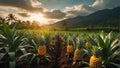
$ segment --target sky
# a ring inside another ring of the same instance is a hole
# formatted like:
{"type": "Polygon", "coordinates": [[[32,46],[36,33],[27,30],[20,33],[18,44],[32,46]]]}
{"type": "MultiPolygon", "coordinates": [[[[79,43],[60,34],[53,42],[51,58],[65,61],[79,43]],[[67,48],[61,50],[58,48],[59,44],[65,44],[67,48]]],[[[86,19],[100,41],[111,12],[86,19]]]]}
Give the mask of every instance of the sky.
{"type": "Polygon", "coordinates": [[[40,22],[42,24],[51,24],[58,21],[69,18],[72,18],[78,16],[85,16],[90,14],[96,11],[104,9],[111,9],[115,7],[119,7],[120,5],[120,0],[0,0],[0,17],[5,17],[10,13],[14,14],[16,17],[22,20],[26,20],[33,21],[35,20],[40,22]]]}

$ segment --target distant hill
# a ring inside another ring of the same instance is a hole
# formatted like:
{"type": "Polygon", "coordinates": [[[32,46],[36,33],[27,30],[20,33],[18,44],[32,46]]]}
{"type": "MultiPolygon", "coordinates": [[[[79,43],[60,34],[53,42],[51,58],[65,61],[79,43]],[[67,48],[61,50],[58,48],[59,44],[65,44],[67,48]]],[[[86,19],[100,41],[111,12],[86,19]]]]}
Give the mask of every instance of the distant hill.
{"type": "Polygon", "coordinates": [[[82,27],[80,28],[85,27],[109,27],[107,26],[112,27],[120,27],[120,7],[115,7],[117,8],[110,9],[106,9],[97,11],[87,16],[78,16],[76,17],[63,20],[50,25],[49,26],[49,27],[58,28],[64,28],[62,27],[71,28],[78,28],[82,27]]]}

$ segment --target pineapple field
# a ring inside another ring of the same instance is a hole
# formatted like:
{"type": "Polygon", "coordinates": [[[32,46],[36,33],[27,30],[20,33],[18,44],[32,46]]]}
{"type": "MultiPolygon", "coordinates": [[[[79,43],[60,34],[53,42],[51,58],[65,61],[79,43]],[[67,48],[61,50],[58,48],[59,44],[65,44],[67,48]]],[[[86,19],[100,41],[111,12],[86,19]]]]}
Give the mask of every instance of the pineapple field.
{"type": "Polygon", "coordinates": [[[58,31],[40,30],[27,30],[29,29],[23,30],[17,30],[14,28],[10,29],[10,27],[6,24],[4,22],[4,24],[0,26],[0,68],[120,68],[120,33],[118,32],[106,32],[99,30],[101,31],[58,31]]]}

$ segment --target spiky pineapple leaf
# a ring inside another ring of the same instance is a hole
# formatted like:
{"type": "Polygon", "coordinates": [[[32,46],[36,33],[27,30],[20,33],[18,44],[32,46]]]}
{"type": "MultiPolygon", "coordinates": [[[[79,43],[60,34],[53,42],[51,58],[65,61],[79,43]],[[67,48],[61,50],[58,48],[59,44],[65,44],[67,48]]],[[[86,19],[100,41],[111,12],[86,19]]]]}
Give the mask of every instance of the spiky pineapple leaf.
{"type": "MultiPolygon", "coordinates": [[[[23,58],[27,57],[33,53],[27,53],[25,54],[21,55],[23,56],[18,57],[17,62],[21,60],[23,58]]],[[[24,59],[27,60],[27,59],[28,58],[24,59]]]]}
{"type": "Polygon", "coordinates": [[[0,60],[2,60],[6,54],[7,53],[0,53],[0,60]]]}
{"type": "Polygon", "coordinates": [[[106,47],[104,42],[102,38],[98,35],[97,38],[97,42],[98,46],[103,47],[101,48],[105,48],[106,47]]]}

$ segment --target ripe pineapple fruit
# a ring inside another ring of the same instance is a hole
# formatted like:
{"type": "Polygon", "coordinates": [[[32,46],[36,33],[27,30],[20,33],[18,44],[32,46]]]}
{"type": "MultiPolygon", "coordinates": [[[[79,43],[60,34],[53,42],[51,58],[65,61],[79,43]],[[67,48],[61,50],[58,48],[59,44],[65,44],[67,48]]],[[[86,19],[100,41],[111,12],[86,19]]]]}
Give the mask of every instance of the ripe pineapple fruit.
{"type": "Polygon", "coordinates": [[[93,51],[93,54],[90,59],[90,68],[102,68],[102,63],[101,52],[101,48],[96,46],[93,46],[92,53],[93,51]]]}
{"type": "Polygon", "coordinates": [[[42,56],[46,55],[47,51],[46,46],[44,45],[40,46],[38,48],[38,53],[41,57],[42,56]]]}
{"type": "Polygon", "coordinates": [[[86,42],[86,44],[85,44],[87,48],[90,48],[91,46],[90,42],[86,42]]]}
{"type": "Polygon", "coordinates": [[[83,59],[84,53],[82,48],[77,48],[74,53],[73,61],[74,60],[75,61],[79,61],[80,60],[81,61],[83,59]]]}
{"type": "Polygon", "coordinates": [[[73,51],[73,46],[72,45],[68,45],[67,48],[67,53],[72,53],[73,51]]]}

